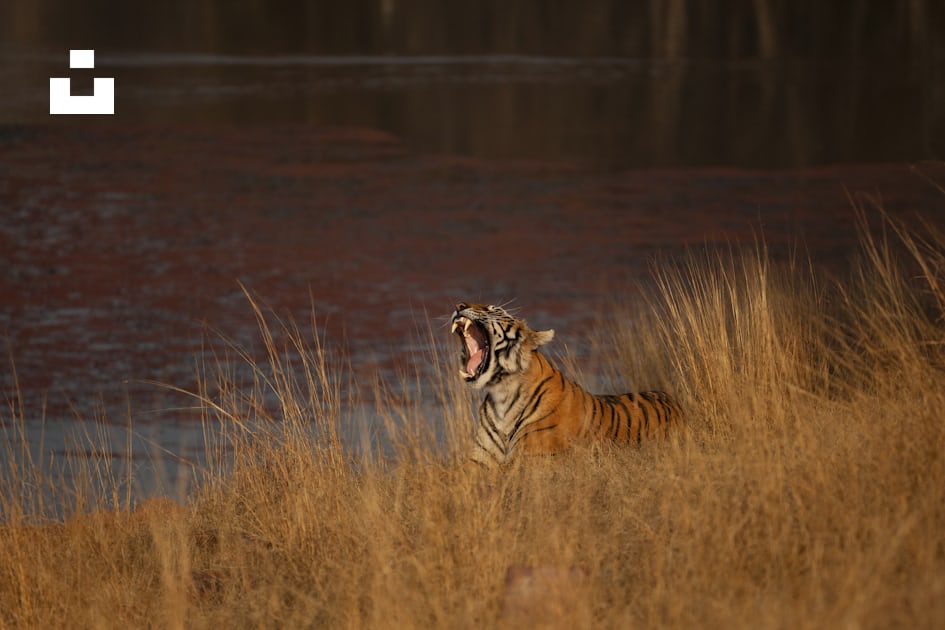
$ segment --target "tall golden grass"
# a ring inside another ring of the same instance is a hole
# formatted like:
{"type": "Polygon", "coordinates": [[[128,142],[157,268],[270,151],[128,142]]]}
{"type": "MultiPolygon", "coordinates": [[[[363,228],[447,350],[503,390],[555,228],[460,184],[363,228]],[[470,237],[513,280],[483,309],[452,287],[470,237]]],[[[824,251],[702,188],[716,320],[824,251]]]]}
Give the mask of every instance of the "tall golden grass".
{"type": "Polygon", "coordinates": [[[33,476],[26,465],[3,473],[0,537],[0,627],[520,627],[818,627],[943,627],[945,623],[945,249],[945,238],[929,230],[917,236],[885,220],[880,233],[863,230],[859,259],[844,279],[826,279],[806,264],[776,262],[764,249],[707,252],[656,270],[651,290],[641,290],[591,336],[603,372],[633,387],[662,386],[676,392],[687,408],[687,428],[677,440],[628,449],[599,446],[549,458],[526,459],[493,473],[458,464],[472,424],[470,396],[453,375],[453,344],[440,352],[436,329],[429,341],[438,376],[424,383],[367,386],[355,392],[320,340],[252,305],[260,321],[265,356],[244,355],[253,375],[240,382],[229,369],[209,367],[197,392],[212,443],[228,446],[212,453],[210,470],[186,505],[151,500],[134,510],[101,511],[60,521],[31,522],[33,476]],[[349,395],[362,398],[374,391],[392,448],[357,458],[343,444],[342,410],[349,395]],[[436,398],[436,413],[419,401],[436,398]]]}

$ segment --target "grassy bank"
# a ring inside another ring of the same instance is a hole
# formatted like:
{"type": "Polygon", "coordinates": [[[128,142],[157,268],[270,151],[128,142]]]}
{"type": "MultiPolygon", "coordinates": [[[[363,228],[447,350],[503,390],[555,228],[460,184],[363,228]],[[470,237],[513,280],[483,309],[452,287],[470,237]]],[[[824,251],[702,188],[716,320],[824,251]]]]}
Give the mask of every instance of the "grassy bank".
{"type": "Polygon", "coordinates": [[[55,522],[29,523],[31,489],[40,483],[25,464],[3,471],[0,537],[0,627],[271,627],[514,627],[524,619],[565,627],[942,627],[945,615],[945,238],[907,235],[886,224],[889,238],[864,236],[859,258],[843,279],[826,279],[803,264],[774,263],[766,252],[710,252],[657,270],[652,290],[638,292],[591,336],[602,372],[631,387],[662,386],[680,394],[689,415],[681,439],[636,449],[595,448],[546,459],[525,460],[494,474],[456,464],[472,422],[467,395],[454,375],[453,344],[430,352],[442,371],[426,388],[440,401],[439,418],[395,386],[362,386],[360,394],[377,394],[394,447],[392,456],[355,460],[341,447],[339,419],[347,384],[315,338],[258,311],[267,357],[251,357],[253,377],[239,382],[226,370],[208,366],[199,396],[214,443],[228,444],[186,506],[157,499],[130,511],[99,512],[55,522]],[[451,455],[431,446],[430,426],[437,426],[451,455]]]}

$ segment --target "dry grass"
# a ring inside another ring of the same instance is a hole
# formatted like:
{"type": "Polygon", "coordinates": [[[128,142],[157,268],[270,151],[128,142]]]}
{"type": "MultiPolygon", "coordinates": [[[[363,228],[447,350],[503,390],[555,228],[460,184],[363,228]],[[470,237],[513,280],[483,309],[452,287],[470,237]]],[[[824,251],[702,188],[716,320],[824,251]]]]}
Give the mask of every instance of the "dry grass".
{"type": "Polygon", "coordinates": [[[451,375],[449,358],[434,358],[445,372],[432,382],[443,418],[421,411],[417,396],[379,387],[394,455],[354,460],[341,445],[340,410],[347,385],[318,342],[257,309],[268,355],[250,360],[254,376],[239,386],[225,368],[207,371],[200,397],[212,432],[230,443],[186,507],[165,503],[41,524],[28,524],[37,478],[26,465],[4,472],[0,534],[0,627],[443,627],[516,626],[523,621],[562,627],[942,627],[945,623],[945,330],[945,239],[930,234],[928,242],[900,231],[891,241],[864,236],[861,260],[843,282],[825,281],[801,265],[774,265],[762,247],[747,255],[713,252],[658,272],[654,288],[594,337],[606,372],[632,386],[663,385],[683,395],[690,427],[678,441],[635,449],[602,448],[520,462],[495,474],[458,465],[429,444],[433,425],[453,453],[471,428],[468,395],[451,375]]]}

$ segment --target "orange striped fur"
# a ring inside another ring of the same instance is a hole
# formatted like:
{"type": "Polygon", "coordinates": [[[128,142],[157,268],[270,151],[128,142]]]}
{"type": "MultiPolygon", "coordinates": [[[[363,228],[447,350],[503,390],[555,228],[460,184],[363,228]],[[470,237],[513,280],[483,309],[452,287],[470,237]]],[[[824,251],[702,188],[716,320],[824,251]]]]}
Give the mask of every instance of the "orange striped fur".
{"type": "Polygon", "coordinates": [[[471,457],[476,461],[488,465],[506,463],[519,452],[538,454],[556,453],[569,448],[574,442],[610,439],[617,443],[637,444],[646,439],[665,437],[681,420],[681,408],[667,394],[657,391],[611,395],[592,395],[564,376],[538,349],[553,339],[554,331],[533,331],[523,321],[513,317],[500,307],[459,303],[452,317],[452,332],[460,337],[463,348],[461,376],[474,387],[486,391],[479,410],[476,443],[471,457]]]}

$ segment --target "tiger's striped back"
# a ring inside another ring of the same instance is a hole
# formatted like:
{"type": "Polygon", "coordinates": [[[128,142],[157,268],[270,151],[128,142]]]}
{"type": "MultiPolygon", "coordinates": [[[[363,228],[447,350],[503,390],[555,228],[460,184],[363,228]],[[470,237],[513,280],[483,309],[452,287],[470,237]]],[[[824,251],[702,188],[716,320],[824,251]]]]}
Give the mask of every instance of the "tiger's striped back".
{"type": "Polygon", "coordinates": [[[505,463],[517,453],[555,453],[568,448],[574,443],[608,439],[618,443],[638,444],[647,439],[666,437],[680,422],[682,413],[678,404],[665,392],[653,391],[615,395],[592,395],[566,377],[537,349],[553,338],[553,331],[534,331],[499,307],[459,304],[453,316],[453,331],[463,339],[463,368],[460,375],[474,386],[486,392],[480,408],[473,459],[485,464],[505,463]]]}
{"type": "Polygon", "coordinates": [[[680,420],[681,410],[679,406],[669,395],[662,391],[652,390],[635,393],[627,393],[619,395],[589,395],[601,402],[601,410],[593,415],[597,420],[597,436],[601,438],[608,437],[617,442],[633,442],[640,444],[643,439],[666,438],[680,420]]]}

